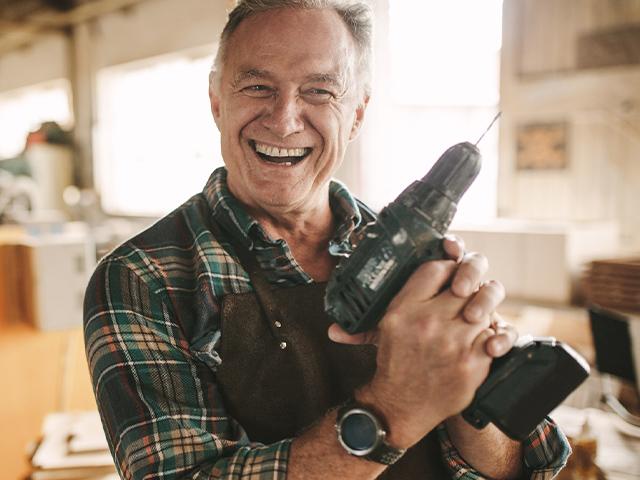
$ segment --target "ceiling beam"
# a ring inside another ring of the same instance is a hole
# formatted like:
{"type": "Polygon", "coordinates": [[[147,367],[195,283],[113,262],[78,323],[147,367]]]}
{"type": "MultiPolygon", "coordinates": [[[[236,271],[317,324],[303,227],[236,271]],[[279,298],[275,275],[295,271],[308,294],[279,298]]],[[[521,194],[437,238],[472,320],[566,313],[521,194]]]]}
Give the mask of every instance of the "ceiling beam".
{"type": "Polygon", "coordinates": [[[64,11],[62,12],[68,11],[72,9],[76,6],[76,0],[42,0],[45,4],[58,11],[64,11]]]}
{"type": "Polygon", "coordinates": [[[57,32],[62,32],[67,28],[77,24],[85,22],[103,15],[130,7],[148,0],[95,0],[82,4],[66,12],[50,11],[31,15],[25,21],[15,22],[0,20],[0,27],[4,32],[0,37],[0,55],[26,46],[41,36],[57,32]]]}

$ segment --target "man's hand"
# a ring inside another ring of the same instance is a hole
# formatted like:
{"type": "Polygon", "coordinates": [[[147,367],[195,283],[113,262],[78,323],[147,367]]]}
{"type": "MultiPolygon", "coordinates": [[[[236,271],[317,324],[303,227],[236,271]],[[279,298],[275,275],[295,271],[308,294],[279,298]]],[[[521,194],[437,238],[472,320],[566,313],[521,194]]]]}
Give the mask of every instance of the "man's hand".
{"type": "MultiPolygon", "coordinates": [[[[495,358],[499,357],[507,353],[515,343],[518,337],[516,329],[511,325],[503,321],[499,314],[495,311],[495,307],[501,302],[505,294],[503,286],[499,282],[490,281],[480,285],[484,287],[491,287],[483,290],[482,295],[473,296],[463,311],[463,318],[470,323],[476,323],[486,321],[485,315],[490,315],[490,335],[486,338],[485,347],[487,354],[495,358]]],[[[475,253],[471,253],[465,256],[463,240],[456,236],[446,236],[443,243],[445,250],[449,257],[461,266],[456,271],[451,284],[451,291],[461,298],[466,298],[476,292],[469,286],[474,286],[474,280],[479,273],[480,277],[488,267],[484,257],[475,253]]],[[[378,329],[352,335],[341,329],[338,324],[332,324],[329,329],[329,337],[335,342],[347,344],[377,344],[378,329]]]]}
{"type": "Polygon", "coordinates": [[[407,447],[416,442],[443,420],[459,412],[470,403],[477,388],[486,377],[492,358],[487,349],[497,356],[511,341],[509,335],[502,331],[488,344],[489,339],[497,333],[490,327],[494,310],[504,297],[504,290],[498,282],[480,283],[488,267],[487,259],[479,254],[462,255],[465,246],[458,239],[446,239],[444,248],[453,260],[427,262],[417,269],[389,306],[376,331],[350,336],[336,326],[332,326],[329,333],[333,340],[345,343],[374,343],[378,344],[377,371],[371,382],[355,394],[362,403],[369,403],[384,413],[390,428],[390,443],[400,447],[407,447]]]}
{"type": "MultiPolygon", "coordinates": [[[[499,357],[505,354],[512,348],[518,337],[518,333],[513,326],[504,322],[498,313],[490,309],[492,304],[498,305],[504,298],[505,293],[502,285],[494,280],[486,283],[495,288],[489,294],[497,295],[498,298],[493,298],[493,303],[485,297],[473,299],[464,309],[463,316],[466,320],[472,323],[483,321],[483,317],[488,312],[491,317],[490,326],[493,331],[485,343],[486,353],[495,358],[499,357]]],[[[456,259],[461,265],[452,284],[452,291],[462,298],[468,297],[474,276],[474,263],[465,260],[464,243],[462,239],[456,236],[448,236],[444,241],[445,250],[451,259],[456,259]]],[[[477,264],[487,260],[482,257],[477,260],[477,264]]],[[[473,257],[479,254],[472,253],[467,255],[473,257]]],[[[484,267],[489,268],[485,263],[484,267]]]]}
{"type": "MultiPolygon", "coordinates": [[[[476,293],[480,285],[479,280],[488,268],[488,263],[485,257],[476,253],[464,254],[464,241],[457,236],[447,235],[442,243],[449,259],[454,261],[460,267],[453,270],[455,277],[446,280],[451,283],[451,291],[460,298],[467,298],[476,293]]],[[[493,315],[492,322],[496,318],[495,307],[504,299],[504,289],[499,282],[491,281],[481,285],[490,287],[490,289],[484,289],[481,295],[473,296],[463,312],[463,317],[470,323],[476,323],[486,321],[486,315],[493,315]]],[[[490,336],[487,340],[487,353],[494,357],[500,357],[509,350],[518,337],[513,328],[502,322],[499,334],[490,336]]],[[[377,344],[378,328],[369,331],[351,335],[345,331],[337,324],[331,324],[328,333],[333,342],[358,345],[363,344],[377,344]]]]}

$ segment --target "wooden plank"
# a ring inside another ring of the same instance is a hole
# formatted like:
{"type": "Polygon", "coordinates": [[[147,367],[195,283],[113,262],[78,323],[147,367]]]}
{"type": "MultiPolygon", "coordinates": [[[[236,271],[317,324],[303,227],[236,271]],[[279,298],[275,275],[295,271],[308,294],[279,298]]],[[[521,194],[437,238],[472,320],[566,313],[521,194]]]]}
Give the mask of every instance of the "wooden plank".
{"type": "Polygon", "coordinates": [[[591,303],[613,309],[632,312],[640,312],[640,258],[635,258],[600,260],[591,262],[588,268],[583,275],[583,281],[586,299],[591,303]]]}
{"type": "Polygon", "coordinates": [[[582,69],[630,65],[640,65],[640,24],[624,26],[620,28],[592,32],[578,36],[577,41],[577,68],[582,69]]]}
{"type": "MultiPolygon", "coordinates": [[[[581,47],[579,39],[601,32],[611,32],[640,24],[640,1],[634,0],[506,0],[510,8],[515,8],[518,12],[514,17],[517,21],[517,39],[509,39],[516,42],[518,55],[513,58],[515,70],[519,75],[524,76],[564,72],[585,68],[580,66],[580,56],[584,54],[589,55],[588,51],[578,53],[581,47]]],[[[637,38],[624,39],[625,49],[635,47],[626,42],[637,42],[637,38]]],[[[587,50],[596,46],[583,45],[587,50]]],[[[614,55],[621,55],[616,50],[614,55]]],[[[614,65],[624,65],[618,62],[614,65]]]]}

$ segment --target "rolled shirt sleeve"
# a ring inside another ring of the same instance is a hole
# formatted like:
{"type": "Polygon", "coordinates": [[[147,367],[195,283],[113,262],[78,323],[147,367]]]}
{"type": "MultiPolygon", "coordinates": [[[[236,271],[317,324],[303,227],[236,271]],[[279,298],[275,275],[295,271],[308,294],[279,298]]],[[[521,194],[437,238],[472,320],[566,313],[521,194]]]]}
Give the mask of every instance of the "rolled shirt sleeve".
{"type": "Polygon", "coordinates": [[[181,478],[268,479],[285,479],[291,441],[287,439],[268,445],[250,442],[241,426],[226,414],[213,370],[197,359],[191,351],[182,327],[172,320],[168,297],[153,290],[139,275],[147,275],[112,258],[101,263],[92,277],[86,292],[84,328],[86,350],[94,391],[108,442],[118,470],[123,479],[174,479],[181,478]]]}
{"type": "MultiPolygon", "coordinates": [[[[555,477],[565,465],[571,452],[567,438],[553,420],[547,418],[540,424],[536,428],[523,443],[523,470],[526,474],[522,477],[534,480],[549,480],[555,477]]],[[[486,478],[465,461],[452,443],[445,426],[441,424],[438,428],[438,435],[444,462],[451,474],[451,478],[463,480],[477,480],[486,478]]]]}

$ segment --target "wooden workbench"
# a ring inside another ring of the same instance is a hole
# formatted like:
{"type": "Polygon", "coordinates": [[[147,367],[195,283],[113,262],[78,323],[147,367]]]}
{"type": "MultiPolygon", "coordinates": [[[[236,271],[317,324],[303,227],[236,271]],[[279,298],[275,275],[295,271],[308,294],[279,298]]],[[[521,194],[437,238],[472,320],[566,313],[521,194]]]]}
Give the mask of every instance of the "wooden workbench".
{"type": "Polygon", "coordinates": [[[16,324],[5,325],[0,328],[0,426],[0,455],[3,479],[15,480],[24,478],[30,472],[28,446],[37,440],[40,434],[43,419],[48,412],[61,411],[96,410],[95,401],[91,387],[85,359],[81,328],[57,332],[43,332],[26,325],[16,324]]]}

